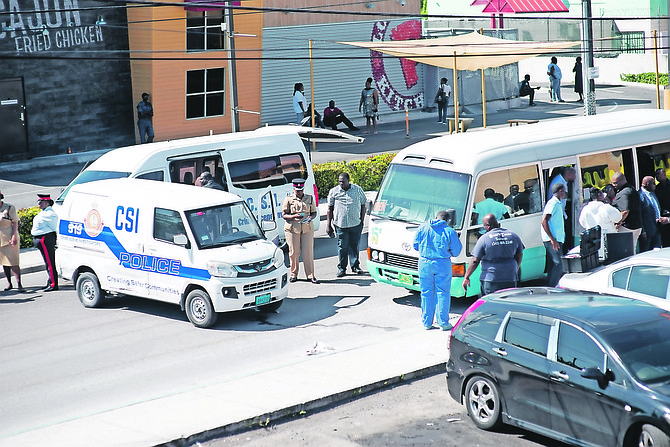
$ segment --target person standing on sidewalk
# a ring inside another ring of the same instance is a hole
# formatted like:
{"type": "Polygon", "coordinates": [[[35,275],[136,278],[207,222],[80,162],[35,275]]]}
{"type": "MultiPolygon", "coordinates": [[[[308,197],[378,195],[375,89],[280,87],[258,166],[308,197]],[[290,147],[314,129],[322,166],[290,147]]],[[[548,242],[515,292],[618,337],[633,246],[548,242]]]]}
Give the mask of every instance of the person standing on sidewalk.
{"type": "Polygon", "coordinates": [[[328,196],[328,204],[326,233],[332,237],[334,227],[337,236],[339,261],[337,277],[340,278],[346,275],[346,269],[349,261],[353,273],[362,275],[363,271],[360,267],[359,252],[359,243],[362,231],[366,208],[366,197],[362,188],[350,182],[350,177],[348,173],[344,172],[338,176],[338,185],[330,190],[328,196]]]}
{"type": "Polygon", "coordinates": [[[551,63],[548,65],[547,74],[549,78],[551,89],[551,102],[566,102],[562,99],[560,90],[562,75],[561,71],[557,64],[557,59],[555,56],[551,58],[551,63]]]}
{"type": "Polygon", "coordinates": [[[555,287],[563,273],[561,256],[563,255],[563,244],[565,241],[565,222],[563,216],[563,208],[561,201],[565,198],[566,192],[566,186],[562,183],[555,183],[552,188],[552,197],[545,206],[541,223],[541,237],[545,247],[551,263],[549,267],[548,282],[548,287],[555,287]]]}
{"type": "Polygon", "coordinates": [[[455,230],[448,224],[449,216],[448,211],[439,211],[435,218],[421,224],[418,229],[413,242],[413,248],[419,252],[419,262],[418,267],[421,292],[421,299],[422,321],[424,328],[428,330],[433,328],[433,322],[436,318],[440,328],[445,331],[449,330],[453,327],[449,322],[449,313],[451,297],[450,291],[451,287],[452,271],[451,258],[459,255],[462,249],[462,245],[455,230]]]}
{"type": "Polygon", "coordinates": [[[38,205],[41,210],[34,218],[31,233],[33,237],[34,246],[39,250],[44,260],[47,272],[49,277],[46,287],[42,288],[45,292],[58,290],[58,275],[55,262],[55,254],[58,226],[58,218],[55,212],[52,208],[53,202],[49,194],[38,194],[38,205]]]}
{"type": "Polygon", "coordinates": [[[451,92],[451,88],[447,82],[447,78],[443,77],[440,82],[436,96],[434,102],[437,103],[438,111],[438,122],[445,124],[447,123],[447,115],[448,103],[451,92]]]}
{"type": "Polygon", "coordinates": [[[13,289],[12,278],[12,273],[17,281],[18,292],[25,292],[21,282],[21,275],[19,258],[20,254],[20,238],[18,226],[19,218],[15,206],[8,204],[4,202],[4,196],[0,191],[0,258],[8,284],[4,291],[8,291],[13,289]]]}
{"type": "Polygon", "coordinates": [[[373,78],[368,77],[365,83],[365,88],[362,90],[359,105],[359,112],[362,112],[366,119],[366,131],[363,133],[370,134],[370,125],[372,121],[374,134],[377,134],[377,118],[379,100],[377,90],[372,87],[373,78]]]}
{"type": "Polygon", "coordinates": [[[480,279],[482,295],[486,295],[502,289],[517,287],[518,273],[523,256],[524,245],[517,234],[509,230],[502,228],[493,214],[488,214],[483,217],[483,226],[486,231],[477,241],[472,252],[473,258],[465,274],[462,285],[466,293],[470,283],[470,278],[480,263],[482,264],[480,279]]]}
{"type": "Polygon", "coordinates": [[[304,91],[304,85],[301,83],[295,83],[294,88],[293,99],[292,104],[294,112],[296,115],[296,121],[299,126],[303,119],[303,118],[307,116],[307,107],[305,98],[303,93],[304,91]]]}
{"type": "Polygon", "coordinates": [[[284,232],[289,249],[290,267],[290,275],[289,282],[296,282],[299,271],[299,260],[302,253],[304,269],[307,279],[314,284],[320,283],[314,276],[314,257],[313,253],[314,237],[314,232],[312,221],[317,215],[314,197],[304,193],[305,180],[299,178],[292,181],[294,193],[285,197],[282,207],[282,216],[285,221],[284,232]]]}
{"type": "Polygon", "coordinates": [[[574,91],[579,94],[579,102],[583,102],[583,85],[582,58],[577,56],[575,64],[572,70],[574,74],[574,91]]]}
{"type": "Polygon", "coordinates": [[[155,136],[152,121],[154,113],[153,106],[149,101],[150,95],[147,93],[142,93],[142,101],[137,106],[137,111],[138,121],[137,123],[140,136],[140,143],[152,143],[155,136]]]}

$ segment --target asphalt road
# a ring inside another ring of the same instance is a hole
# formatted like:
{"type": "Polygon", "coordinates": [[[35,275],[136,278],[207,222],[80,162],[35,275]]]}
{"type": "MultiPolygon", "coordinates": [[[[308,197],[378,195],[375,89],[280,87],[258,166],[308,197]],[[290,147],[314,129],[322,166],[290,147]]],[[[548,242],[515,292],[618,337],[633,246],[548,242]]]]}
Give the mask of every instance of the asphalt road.
{"type": "Polygon", "coordinates": [[[384,446],[407,447],[441,446],[446,447],[476,446],[483,447],[567,447],[567,445],[524,430],[508,426],[493,432],[479,430],[470,420],[463,406],[451,399],[446,388],[445,374],[440,373],[369,394],[354,400],[335,405],[318,412],[299,414],[277,421],[269,421],[265,427],[234,434],[199,444],[203,447],[264,447],[268,446],[305,447],[335,446],[342,447],[380,447],[384,446]]]}

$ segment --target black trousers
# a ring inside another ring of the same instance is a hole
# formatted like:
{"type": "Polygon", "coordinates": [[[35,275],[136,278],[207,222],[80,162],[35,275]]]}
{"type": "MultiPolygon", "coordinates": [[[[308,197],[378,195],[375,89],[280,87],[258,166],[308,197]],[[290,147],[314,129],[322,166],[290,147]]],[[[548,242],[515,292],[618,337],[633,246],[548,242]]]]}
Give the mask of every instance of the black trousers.
{"type": "Polygon", "coordinates": [[[323,125],[330,127],[334,130],[337,130],[337,124],[343,123],[350,129],[355,127],[351,121],[343,114],[339,114],[335,116],[331,115],[325,116],[323,120],[323,125]]]}
{"type": "Polygon", "coordinates": [[[33,242],[35,247],[39,250],[44,260],[49,279],[49,283],[51,287],[56,288],[58,287],[58,275],[56,269],[55,259],[56,239],[56,232],[51,232],[46,234],[38,236],[34,236],[33,242]]]}

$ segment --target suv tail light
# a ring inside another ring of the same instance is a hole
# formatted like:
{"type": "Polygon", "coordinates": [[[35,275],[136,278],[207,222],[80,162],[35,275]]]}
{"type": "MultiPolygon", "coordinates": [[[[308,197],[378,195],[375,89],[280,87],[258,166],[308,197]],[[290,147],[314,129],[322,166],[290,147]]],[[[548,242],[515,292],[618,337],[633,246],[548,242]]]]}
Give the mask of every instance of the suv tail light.
{"type": "Polygon", "coordinates": [[[450,342],[455,330],[464,319],[481,305],[487,301],[482,298],[477,300],[470,306],[466,310],[457,321],[453,328],[452,328],[448,343],[448,350],[450,347],[450,342]]]}

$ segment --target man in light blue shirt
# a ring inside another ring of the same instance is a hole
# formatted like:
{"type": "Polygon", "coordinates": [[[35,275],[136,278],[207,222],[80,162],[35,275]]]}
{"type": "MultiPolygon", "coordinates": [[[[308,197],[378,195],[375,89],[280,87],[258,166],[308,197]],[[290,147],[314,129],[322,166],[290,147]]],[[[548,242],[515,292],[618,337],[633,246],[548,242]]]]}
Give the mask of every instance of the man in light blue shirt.
{"type": "Polygon", "coordinates": [[[566,102],[562,99],[560,91],[561,89],[561,84],[562,74],[560,69],[557,64],[557,60],[556,56],[551,58],[551,63],[548,65],[547,74],[549,78],[551,90],[551,102],[566,102]]]}
{"type": "Polygon", "coordinates": [[[38,194],[38,205],[41,210],[33,219],[33,225],[31,230],[34,245],[40,252],[44,260],[46,268],[49,278],[44,291],[54,291],[58,290],[58,275],[55,262],[55,254],[58,225],[58,218],[54,210],[52,209],[53,201],[48,194],[38,194]]]}
{"type": "Polygon", "coordinates": [[[482,219],[484,215],[493,214],[497,220],[510,217],[506,206],[501,202],[496,201],[494,197],[496,193],[493,189],[487,188],[484,192],[485,200],[478,202],[475,206],[474,211],[477,215],[477,224],[482,224],[482,219]]]}
{"type": "Polygon", "coordinates": [[[563,244],[565,241],[565,233],[563,213],[563,209],[561,203],[561,199],[565,198],[566,192],[565,184],[558,183],[553,186],[552,190],[553,196],[545,206],[541,223],[541,237],[550,259],[551,265],[549,270],[548,283],[549,287],[555,287],[563,273],[561,257],[563,253],[563,244]]]}

